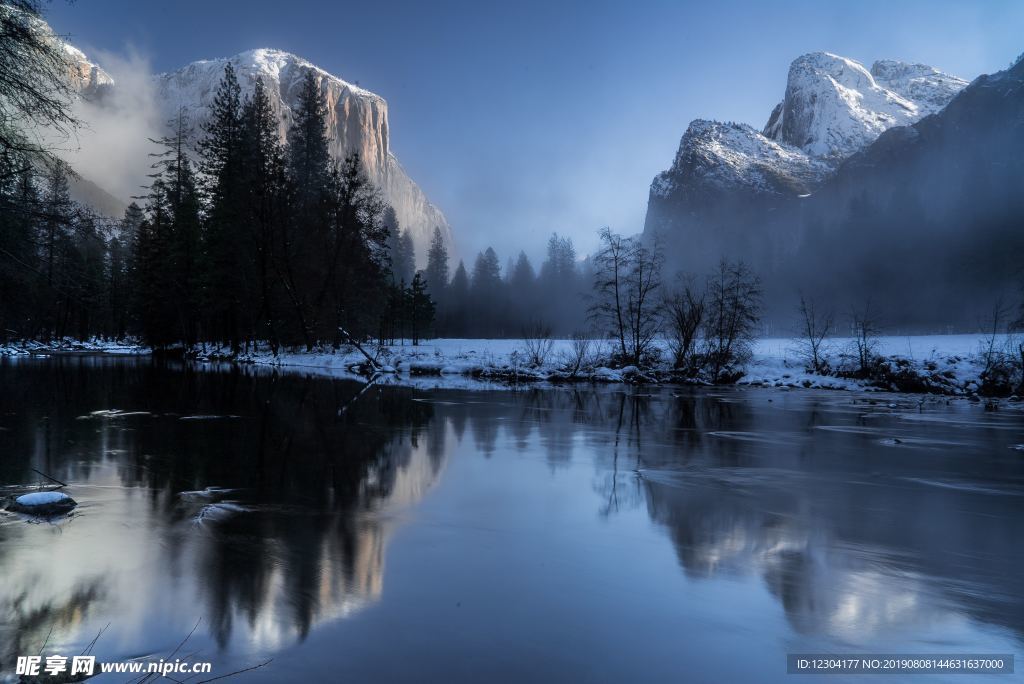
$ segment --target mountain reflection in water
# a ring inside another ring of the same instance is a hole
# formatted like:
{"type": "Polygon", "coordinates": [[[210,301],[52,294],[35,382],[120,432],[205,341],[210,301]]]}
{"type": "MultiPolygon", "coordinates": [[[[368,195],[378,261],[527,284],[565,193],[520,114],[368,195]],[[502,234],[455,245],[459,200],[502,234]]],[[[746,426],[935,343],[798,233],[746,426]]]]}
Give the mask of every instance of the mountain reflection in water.
{"type": "MultiPolygon", "coordinates": [[[[243,369],[198,369],[141,359],[70,356],[0,362],[0,484],[35,483],[32,467],[65,481],[80,506],[68,520],[32,525],[10,513],[0,518],[0,662],[40,649],[76,654],[109,623],[95,650],[102,660],[168,654],[201,619],[190,645],[216,663],[242,667],[267,654],[292,667],[295,679],[346,676],[400,679],[461,676],[463,667],[501,679],[570,677],[658,679],[696,669],[717,675],[781,678],[787,651],[901,651],[1012,652],[1024,639],[1023,460],[1011,446],[1024,442],[1024,416],[1016,406],[991,415],[963,402],[885,399],[838,393],[609,388],[525,389],[513,392],[438,391],[393,387],[243,369]],[[644,646],[643,665],[605,651],[612,641],[644,646]],[[750,650],[750,662],[722,664],[711,657],[732,647],[750,650]],[[382,642],[398,638],[404,655],[381,662],[382,642]],[[473,649],[477,656],[458,666],[451,655],[473,649]],[[506,660],[519,647],[531,657],[506,660]]],[[[270,682],[286,678],[280,669],[252,675],[270,682]]]]}

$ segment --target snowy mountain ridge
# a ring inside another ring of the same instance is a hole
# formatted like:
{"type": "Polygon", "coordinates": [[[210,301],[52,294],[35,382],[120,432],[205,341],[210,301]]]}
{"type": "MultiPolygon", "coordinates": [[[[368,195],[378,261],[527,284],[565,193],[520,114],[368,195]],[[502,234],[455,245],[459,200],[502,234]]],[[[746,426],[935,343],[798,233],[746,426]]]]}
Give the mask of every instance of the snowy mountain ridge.
{"type": "Polygon", "coordinates": [[[773,111],[763,132],[768,137],[801,148],[810,155],[830,159],[843,159],[871,143],[885,130],[898,125],[908,125],[944,107],[967,82],[927,66],[887,60],[876,62],[870,71],[856,61],[829,53],[820,52],[806,54],[794,60],[790,67],[784,99],[773,111]]]}
{"type": "Polygon", "coordinates": [[[666,198],[676,190],[680,177],[676,170],[686,169],[686,176],[691,178],[697,176],[721,189],[747,187],[763,193],[781,193],[789,191],[806,192],[832,168],[827,162],[811,157],[799,149],[771,139],[745,124],[728,123],[699,119],[690,123],[676,156],[672,169],[657,176],[652,185],[651,194],[666,198]]]}
{"type": "Polygon", "coordinates": [[[876,61],[870,71],[857,61],[822,51],[799,56],[790,66],[784,99],[774,108],[764,129],[760,132],[744,124],[725,124],[700,119],[691,122],[683,137],[671,168],[657,176],[651,185],[651,202],[666,200],[677,194],[692,196],[704,190],[746,189],[755,194],[790,196],[806,194],[832,174],[840,163],[876,140],[881,133],[893,127],[909,125],[942,109],[968,82],[928,66],[888,60],[876,61]]]}

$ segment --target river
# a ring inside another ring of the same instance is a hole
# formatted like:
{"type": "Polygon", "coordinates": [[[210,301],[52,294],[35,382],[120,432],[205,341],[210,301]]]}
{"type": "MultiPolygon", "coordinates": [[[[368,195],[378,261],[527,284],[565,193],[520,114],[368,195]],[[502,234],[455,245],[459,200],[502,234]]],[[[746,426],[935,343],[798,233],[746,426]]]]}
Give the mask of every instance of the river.
{"type": "MultiPolygon", "coordinates": [[[[240,681],[752,681],[784,682],[787,653],[1015,653],[1024,641],[1024,407],[1006,402],[996,412],[963,400],[839,392],[617,386],[504,390],[424,390],[219,366],[198,367],[137,357],[58,355],[0,361],[0,495],[14,495],[41,481],[34,468],[64,482],[78,506],[68,518],[46,522],[0,513],[0,663],[9,680],[18,654],[79,653],[99,635],[92,651],[102,661],[171,658],[211,661],[214,676],[271,661],[236,678],[240,681]]],[[[964,677],[937,675],[927,680],[965,682],[964,677]]]]}

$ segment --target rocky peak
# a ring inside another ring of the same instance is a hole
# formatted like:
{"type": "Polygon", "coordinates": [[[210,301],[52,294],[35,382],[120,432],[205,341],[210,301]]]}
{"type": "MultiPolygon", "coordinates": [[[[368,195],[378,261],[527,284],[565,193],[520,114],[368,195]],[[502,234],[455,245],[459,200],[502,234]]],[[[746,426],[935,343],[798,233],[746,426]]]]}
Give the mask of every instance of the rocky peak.
{"type": "Polygon", "coordinates": [[[100,67],[88,60],[85,54],[76,48],[65,43],[63,47],[67,62],[72,87],[86,100],[94,101],[100,99],[106,90],[114,86],[114,79],[100,67]]]}
{"type": "Polygon", "coordinates": [[[802,150],[771,139],[745,124],[727,123],[699,119],[692,122],[683,137],[671,170],[659,175],[652,186],[652,194],[668,196],[678,184],[699,179],[704,185],[711,184],[718,189],[744,188],[763,193],[804,192],[829,169],[824,162],[812,158],[802,150]]]}
{"type": "Polygon", "coordinates": [[[963,79],[944,73],[933,67],[921,64],[914,64],[891,60],[878,60],[871,66],[871,74],[878,84],[914,103],[922,115],[934,114],[945,106],[969,83],[963,79]]]}
{"type": "Polygon", "coordinates": [[[784,100],[773,112],[764,130],[765,136],[802,149],[809,154],[819,157],[837,159],[844,158],[873,141],[881,132],[895,125],[904,125],[915,122],[922,114],[917,104],[878,84],[870,72],[856,61],[828,53],[811,53],[797,58],[790,67],[784,100]]]}

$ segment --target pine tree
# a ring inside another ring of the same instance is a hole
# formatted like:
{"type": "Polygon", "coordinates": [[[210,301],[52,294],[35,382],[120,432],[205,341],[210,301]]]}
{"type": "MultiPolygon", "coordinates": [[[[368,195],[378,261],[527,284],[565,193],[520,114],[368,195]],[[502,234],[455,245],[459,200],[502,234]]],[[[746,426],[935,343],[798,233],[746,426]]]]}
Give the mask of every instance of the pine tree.
{"type": "Polygon", "coordinates": [[[387,206],[364,173],[358,155],[350,155],[334,175],[332,184],[335,194],[330,197],[331,217],[321,252],[323,263],[322,283],[314,300],[318,319],[321,323],[320,338],[340,342],[339,329],[343,328],[351,334],[362,336],[371,333],[379,310],[385,305],[384,294],[388,271],[388,229],[384,222],[387,206]]]}
{"type": "Polygon", "coordinates": [[[442,324],[446,335],[454,337],[467,336],[467,321],[469,302],[469,278],[464,263],[460,260],[452,278],[448,291],[442,324]]]}
{"type": "Polygon", "coordinates": [[[132,257],[134,274],[132,310],[134,319],[144,340],[154,347],[167,346],[176,340],[175,309],[172,299],[173,265],[169,256],[171,249],[172,217],[166,187],[162,178],[157,177],[150,187],[146,205],[146,219],[139,225],[132,257]]]}
{"type": "Polygon", "coordinates": [[[416,272],[407,294],[410,325],[410,337],[413,345],[418,345],[420,341],[427,333],[433,323],[435,314],[435,306],[429,294],[421,272],[416,272]]]}
{"type": "Polygon", "coordinates": [[[288,133],[287,169],[294,186],[299,205],[303,209],[308,209],[322,198],[322,194],[328,186],[331,164],[326,127],[326,106],[315,70],[311,69],[306,72],[300,88],[291,126],[288,133]]]}
{"type": "Polygon", "coordinates": [[[243,117],[240,89],[232,64],[228,62],[210,108],[210,120],[205,126],[206,137],[199,144],[203,183],[208,205],[208,213],[203,239],[203,300],[205,312],[210,323],[206,328],[212,336],[230,344],[233,351],[239,351],[242,334],[243,307],[247,301],[245,289],[245,276],[248,270],[245,255],[249,244],[244,233],[248,210],[248,194],[244,172],[243,117]]]}
{"type": "Polygon", "coordinates": [[[106,274],[106,303],[109,318],[106,327],[107,334],[114,339],[123,339],[128,333],[131,320],[129,313],[131,306],[130,293],[134,287],[135,272],[133,266],[133,256],[136,251],[136,243],[140,227],[145,218],[142,209],[133,201],[126,209],[124,216],[116,228],[108,243],[108,254],[106,274]]]}
{"type": "Polygon", "coordinates": [[[189,132],[183,110],[171,123],[173,134],[153,141],[164,149],[156,154],[154,181],[147,200],[148,227],[145,248],[161,250],[147,255],[150,260],[166,260],[166,264],[147,264],[156,267],[155,271],[146,271],[140,261],[139,276],[150,281],[145,289],[151,291],[156,309],[164,315],[173,312],[171,319],[178,334],[168,334],[164,324],[147,315],[150,331],[143,333],[155,344],[165,344],[175,341],[184,342],[190,349],[200,340],[199,317],[200,310],[202,242],[199,193],[186,149],[186,142],[189,132]]]}
{"type": "Polygon", "coordinates": [[[488,247],[483,253],[479,253],[473,267],[470,296],[471,300],[470,314],[473,320],[479,323],[482,333],[486,336],[501,336],[503,332],[502,322],[504,315],[501,298],[502,292],[501,268],[498,256],[492,248],[488,247]]]}
{"type": "Polygon", "coordinates": [[[424,275],[426,285],[435,301],[444,303],[445,299],[445,294],[449,279],[449,267],[448,263],[449,257],[440,227],[435,227],[427,255],[427,265],[424,275]]]}
{"type": "Polygon", "coordinates": [[[22,339],[33,337],[38,333],[40,305],[39,298],[42,291],[37,236],[37,213],[40,200],[37,179],[23,155],[4,153],[0,155],[0,341],[6,342],[11,335],[22,339]]]}
{"type": "Polygon", "coordinates": [[[252,95],[243,105],[242,127],[244,187],[247,191],[246,216],[247,239],[253,252],[252,267],[255,286],[249,295],[258,300],[249,306],[253,314],[251,337],[269,339],[275,354],[279,345],[279,284],[285,272],[280,250],[285,248],[279,237],[286,233],[287,203],[283,153],[279,138],[277,125],[264,84],[260,76],[256,81],[252,95]]]}
{"type": "Polygon", "coordinates": [[[68,244],[73,228],[72,224],[74,207],[70,197],[67,167],[63,162],[55,161],[46,166],[46,182],[42,198],[39,242],[42,246],[42,267],[45,279],[45,289],[42,300],[46,302],[40,313],[43,318],[45,339],[64,337],[70,304],[69,298],[70,294],[65,286],[66,273],[64,268],[69,249],[68,244]]]}
{"type": "Polygon", "coordinates": [[[326,108],[315,71],[308,70],[303,80],[288,137],[286,156],[286,172],[290,189],[289,219],[281,224],[277,253],[283,288],[291,305],[296,327],[307,349],[311,350],[316,340],[318,323],[316,306],[311,302],[331,279],[329,259],[324,258],[331,253],[331,197],[334,181],[326,131],[326,108]]]}
{"type": "Polygon", "coordinates": [[[406,230],[402,230],[394,211],[393,207],[388,207],[384,216],[384,222],[389,231],[388,243],[391,260],[391,277],[393,283],[411,282],[415,272],[415,266],[414,247],[411,234],[406,230]]]}

